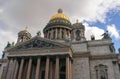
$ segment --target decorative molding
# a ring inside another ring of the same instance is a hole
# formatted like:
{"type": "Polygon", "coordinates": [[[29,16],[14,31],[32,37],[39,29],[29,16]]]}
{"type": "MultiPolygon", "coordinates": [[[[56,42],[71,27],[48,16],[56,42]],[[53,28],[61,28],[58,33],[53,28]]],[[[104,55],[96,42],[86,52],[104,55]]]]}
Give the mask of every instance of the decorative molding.
{"type": "Polygon", "coordinates": [[[0,59],[0,63],[6,63],[8,59],[0,59]]]}
{"type": "Polygon", "coordinates": [[[22,50],[10,51],[10,52],[8,56],[8,57],[13,56],[13,57],[22,56],[37,56],[40,55],[38,56],[42,55],[40,56],[53,55],[60,55],[69,54],[70,56],[71,52],[70,53],[69,48],[55,48],[51,49],[36,49],[22,50]]]}
{"type": "Polygon", "coordinates": [[[73,58],[82,57],[89,57],[90,56],[90,52],[81,52],[83,53],[79,52],[74,52],[73,54],[73,58]]]}
{"type": "Polygon", "coordinates": [[[118,54],[114,54],[102,55],[91,55],[90,52],[74,52],[73,54],[73,58],[80,57],[89,57],[91,61],[92,60],[97,60],[104,59],[102,60],[107,59],[118,59],[118,54]]]}
{"type": "Polygon", "coordinates": [[[109,54],[107,55],[94,55],[90,56],[90,59],[93,60],[106,59],[118,59],[118,55],[116,54],[109,54]]]}
{"type": "Polygon", "coordinates": [[[9,50],[7,51],[12,51],[15,50],[13,51],[18,50],[25,50],[30,49],[43,48],[58,48],[71,47],[69,45],[62,43],[61,43],[54,41],[46,39],[36,36],[37,37],[35,37],[32,39],[28,41],[24,42],[21,44],[17,45],[9,50]]]}

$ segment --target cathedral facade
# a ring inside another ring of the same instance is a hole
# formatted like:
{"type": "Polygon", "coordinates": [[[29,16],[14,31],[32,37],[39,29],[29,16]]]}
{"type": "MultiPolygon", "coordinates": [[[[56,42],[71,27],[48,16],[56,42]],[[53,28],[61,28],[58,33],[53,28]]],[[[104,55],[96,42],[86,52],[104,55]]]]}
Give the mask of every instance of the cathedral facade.
{"type": "Polygon", "coordinates": [[[51,18],[43,30],[44,37],[41,37],[41,33],[39,31],[36,36],[32,37],[28,30],[26,29],[19,32],[17,41],[15,45],[13,44],[8,43],[5,49],[4,48],[2,59],[0,59],[0,79],[120,79],[120,66],[119,64],[120,58],[119,54],[116,54],[115,51],[112,41],[107,32],[103,34],[103,38],[98,40],[95,39],[94,35],[91,36],[91,40],[86,40],[85,35],[85,26],[81,23],[77,21],[76,23],[72,24],[71,23],[69,17],[68,17],[64,14],[63,13],[62,9],[58,9],[58,13],[52,16],[51,18]]]}

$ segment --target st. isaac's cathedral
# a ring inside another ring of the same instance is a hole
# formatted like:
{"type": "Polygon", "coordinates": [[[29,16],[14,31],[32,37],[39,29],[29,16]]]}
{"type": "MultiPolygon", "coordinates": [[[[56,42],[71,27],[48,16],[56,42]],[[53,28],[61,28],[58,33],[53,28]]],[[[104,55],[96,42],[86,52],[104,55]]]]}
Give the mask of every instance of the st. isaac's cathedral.
{"type": "Polygon", "coordinates": [[[2,60],[1,58],[0,61],[0,79],[120,79],[120,62],[119,64],[120,59],[120,55],[115,53],[114,44],[113,46],[112,40],[109,36],[108,32],[106,32],[102,35],[102,39],[96,40],[94,35],[91,35],[91,40],[86,40],[85,35],[85,27],[82,23],[77,21],[76,23],[72,24],[71,23],[69,17],[68,17],[64,14],[63,13],[62,9],[58,9],[58,13],[52,16],[48,23],[46,25],[43,30],[44,37],[41,37],[41,33],[37,32],[36,36],[32,37],[28,30],[26,29],[19,32],[18,34],[17,43],[13,44],[8,43],[3,52],[2,60]]]}

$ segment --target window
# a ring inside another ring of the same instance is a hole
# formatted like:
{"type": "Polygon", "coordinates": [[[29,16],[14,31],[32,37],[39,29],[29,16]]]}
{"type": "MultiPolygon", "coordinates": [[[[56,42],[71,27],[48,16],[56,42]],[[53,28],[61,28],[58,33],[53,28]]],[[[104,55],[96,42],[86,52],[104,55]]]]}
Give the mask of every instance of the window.
{"type": "Polygon", "coordinates": [[[100,69],[99,75],[100,73],[100,79],[105,79],[105,71],[101,70],[100,69]]]}
{"type": "Polygon", "coordinates": [[[2,65],[3,64],[0,64],[0,68],[2,65]]]}
{"type": "Polygon", "coordinates": [[[49,33],[49,38],[48,36],[49,40],[51,36],[51,33],[49,33]]]}
{"type": "Polygon", "coordinates": [[[79,41],[80,39],[80,30],[77,30],[76,33],[76,40],[79,41]]]}
{"type": "Polygon", "coordinates": [[[107,68],[107,66],[105,65],[100,64],[96,66],[95,65],[96,75],[96,79],[108,79],[107,68]]]}

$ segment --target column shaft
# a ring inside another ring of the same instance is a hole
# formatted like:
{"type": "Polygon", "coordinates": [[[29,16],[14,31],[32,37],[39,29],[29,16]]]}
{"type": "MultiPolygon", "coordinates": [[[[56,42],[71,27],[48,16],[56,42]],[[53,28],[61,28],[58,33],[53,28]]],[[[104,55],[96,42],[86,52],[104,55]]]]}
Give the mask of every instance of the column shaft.
{"type": "Polygon", "coordinates": [[[64,29],[64,39],[66,39],[67,33],[66,34],[66,29],[64,29]]]}
{"type": "Polygon", "coordinates": [[[36,70],[35,79],[39,79],[40,66],[40,58],[38,58],[37,61],[37,65],[36,70]]]}
{"type": "Polygon", "coordinates": [[[70,59],[69,66],[70,69],[69,70],[70,75],[70,79],[72,79],[72,64],[70,59]]]}
{"type": "Polygon", "coordinates": [[[69,57],[67,57],[66,60],[66,79],[69,79],[69,57]]]}
{"type": "Polygon", "coordinates": [[[32,58],[30,58],[29,61],[28,66],[26,79],[30,79],[30,76],[32,64],[32,58]]]}
{"type": "Polygon", "coordinates": [[[71,79],[73,79],[73,62],[71,60],[71,79]]]}
{"type": "Polygon", "coordinates": [[[106,69],[106,79],[108,79],[108,73],[106,69]]]}
{"type": "Polygon", "coordinates": [[[47,57],[46,62],[45,75],[45,79],[48,79],[49,73],[49,57],[47,57]]]}
{"type": "Polygon", "coordinates": [[[49,39],[51,39],[51,29],[49,32],[49,39]]]}
{"type": "Polygon", "coordinates": [[[59,79],[59,59],[60,58],[56,57],[56,61],[55,70],[55,79],[59,79]]]}
{"type": "Polygon", "coordinates": [[[49,39],[49,31],[47,31],[47,39],[49,39]]]}
{"type": "Polygon", "coordinates": [[[62,29],[60,27],[60,39],[62,39],[62,29]]]}
{"type": "Polygon", "coordinates": [[[98,79],[98,70],[96,70],[96,79],[98,79]]]}
{"type": "Polygon", "coordinates": [[[51,61],[50,64],[50,79],[53,79],[53,65],[51,61]]]}
{"type": "Polygon", "coordinates": [[[3,79],[6,79],[9,66],[10,60],[7,60],[7,63],[5,71],[3,74],[3,79]]]}
{"type": "Polygon", "coordinates": [[[22,74],[24,62],[24,59],[22,59],[21,62],[18,75],[18,79],[21,79],[22,78],[22,74]]]}
{"type": "Polygon", "coordinates": [[[56,30],[56,40],[58,35],[57,27],[56,30]]]}
{"type": "Polygon", "coordinates": [[[16,68],[16,58],[13,63],[12,70],[10,75],[10,79],[13,79],[15,70],[16,68]]]}
{"type": "Polygon", "coordinates": [[[53,39],[53,29],[51,29],[51,39],[53,39]]]}

